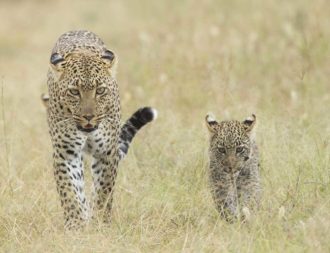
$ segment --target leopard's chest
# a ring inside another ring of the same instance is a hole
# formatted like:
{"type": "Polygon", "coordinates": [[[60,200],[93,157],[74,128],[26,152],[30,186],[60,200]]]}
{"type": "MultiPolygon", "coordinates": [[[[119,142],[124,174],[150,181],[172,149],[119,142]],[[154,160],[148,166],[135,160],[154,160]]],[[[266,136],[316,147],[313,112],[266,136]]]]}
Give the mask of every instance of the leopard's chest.
{"type": "Polygon", "coordinates": [[[87,138],[84,147],[83,146],[83,151],[95,157],[98,157],[106,155],[107,156],[114,152],[118,147],[117,143],[118,143],[119,134],[117,133],[116,129],[105,129],[101,126],[100,128],[87,135],[87,138]]]}

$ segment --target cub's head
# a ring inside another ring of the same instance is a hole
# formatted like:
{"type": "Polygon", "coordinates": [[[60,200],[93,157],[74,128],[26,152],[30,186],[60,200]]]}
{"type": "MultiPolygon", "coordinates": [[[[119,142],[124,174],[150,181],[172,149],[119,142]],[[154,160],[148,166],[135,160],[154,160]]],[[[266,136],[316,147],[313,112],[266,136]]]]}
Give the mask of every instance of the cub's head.
{"type": "MultiPolygon", "coordinates": [[[[59,102],[67,117],[72,117],[76,124],[78,129],[86,132],[90,132],[96,129],[103,118],[109,115],[109,112],[116,108],[111,108],[115,102],[117,91],[114,74],[116,59],[114,53],[105,49],[101,55],[90,51],[79,51],[68,54],[65,57],[56,52],[52,54],[50,60],[52,77],[58,93],[53,95],[59,98],[59,102]]],[[[50,93],[50,99],[53,97],[50,93]]]]}
{"type": "Polygon", "coordinates": [[[208,129],[210,133],[210,147],[211,163],[215,163],[219,164],[224,171],[228,173],[235,173],[239,171],[247,160],[249,160],[251,151],[251,145],[254,140],[254,136],[253,131],[256,121],[256,117],[253,113],[251,117],[249,117],[242,122],[231,120],[233,121],[227,121],[217,122],[209,113],[206,117],[206,124],[208,129]]]}

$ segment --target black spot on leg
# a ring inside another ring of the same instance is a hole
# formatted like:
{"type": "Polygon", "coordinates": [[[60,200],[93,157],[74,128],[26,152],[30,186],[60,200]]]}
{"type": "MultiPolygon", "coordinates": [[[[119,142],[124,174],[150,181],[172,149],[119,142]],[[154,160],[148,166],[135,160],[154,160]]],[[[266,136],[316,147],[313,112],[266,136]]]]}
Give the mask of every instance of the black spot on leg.
{"type": "Polygon", "coordinates": [[[72,150],[68,150],[70,149],[66,150],[66,153],[72,155],[77,156],[77,154],[74,154],[76,153],[72,150]]]}

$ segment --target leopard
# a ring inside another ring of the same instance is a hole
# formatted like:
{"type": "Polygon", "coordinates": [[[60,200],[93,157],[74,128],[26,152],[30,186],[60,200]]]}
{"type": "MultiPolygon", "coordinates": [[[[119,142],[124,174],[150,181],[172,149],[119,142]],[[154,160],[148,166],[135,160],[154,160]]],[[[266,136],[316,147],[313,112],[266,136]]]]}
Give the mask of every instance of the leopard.
{"type": "Polygon", "coordinates": [[[79,230],[86,226],[92,218],[99,217],[102,222],[110,223],[114,189],[117,175],[119,162],[124,158],[134,137],[139,130],[157,117],[157,110],[151,107],[143,107],[139,109],[122,125],[121,120],[121,109],[118,84],[116,78],[117,56],[113,51],[108,49],[102,40],[95,33],[85,30],[76,30],[64,33],[57,40],[51,54],[47,77],[48,95],[43,95],[42,99],[47,110],[47,118],[53,151],[53,168],[56,185],[64,216],[64,228],[68,230],[79,230]],[[84,168],[84,160],[87,155],[92,158],[91,169],[93,189],[92,200],[87,200],[85,191],[84,168]]]}
{"type": "Polygon", "coordinates": [[[210,112],[205,118],[206,124],[209,134],[209,167],[208,171],[209,177],[209,183],[213,199],[217,210],[222,218],[231,223],[235,221],[247,221],[251,216],[251,211],[259,208],[262,190],[261,187],[260,173],[259,150],[256,141],[255,124],[256,126],[256,116],[253,114],[242,121],[234,120],[226,120],[218,122],[210,112]]]}

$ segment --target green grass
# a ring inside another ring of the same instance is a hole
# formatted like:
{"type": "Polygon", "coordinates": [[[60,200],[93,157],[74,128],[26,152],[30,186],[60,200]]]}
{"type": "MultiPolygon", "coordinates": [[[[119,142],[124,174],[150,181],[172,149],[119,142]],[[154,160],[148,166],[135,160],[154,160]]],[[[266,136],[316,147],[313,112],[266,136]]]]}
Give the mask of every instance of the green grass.
{"type": "Polygon", "coordinates": [[[330,5],[324,0],[268,1],[258,0],[140,1],[2,1],[0,11],[0,83],[1,87],[0,116],[0,252],[330,252],[330,225],[330,82],[330,45],[330,5]],[[159,110],[159,118],[138,134],[126,159],[121,163],[116,185],[112,226],[104,227],[100,224],[92,224],[82,233],[68,233],[63,230],[62,213],[53,178],[50,138],[48,134],[45,110],[40,100],[40,94],[46,91],[46,74],[51,50],[58,36],[66,31],[81,28],[88,29],[98,34],[119,57],[118,80],[120,87],[123,114],[126,119],[137,107],[150,104],[159,110]],[[204,122],[205,114],[211,111],[220,119],[243,119],[252,113],[256,113],[258,122],[257,135],[261,153],[263,195],[262,206],[248,224],[227,224],[219,218],[211,199],[207,181],[207,157],[208,135],[204,122]]]}

